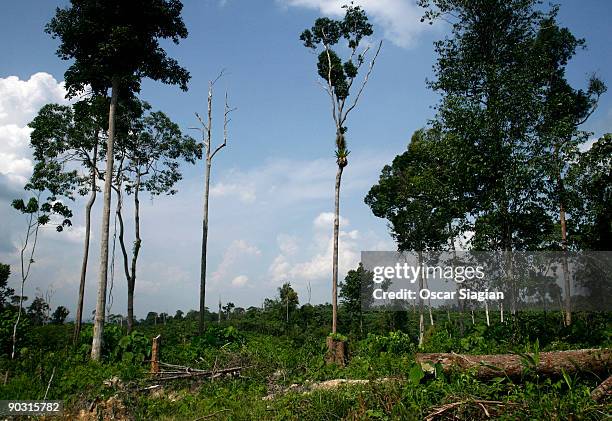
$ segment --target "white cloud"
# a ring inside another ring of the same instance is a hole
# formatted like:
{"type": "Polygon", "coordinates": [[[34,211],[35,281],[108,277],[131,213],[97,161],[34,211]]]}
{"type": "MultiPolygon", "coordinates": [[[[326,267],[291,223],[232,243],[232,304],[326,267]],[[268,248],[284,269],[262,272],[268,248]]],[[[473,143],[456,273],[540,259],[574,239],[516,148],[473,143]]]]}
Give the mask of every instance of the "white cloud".
{"type": "MultiPolygon", "coordinates": [[[[354,3],[362,7],[372,19],[374,23],[382,28],[385,37],[398,46],[405,48],[413,46],[419,34],[426,29],[427,25],[420,22],[422,12],[417,6],[415,1],[409,0],[355,0],[354,3]]],[[[318,10],[322,14],[330,16],[339,17],[344,14],[342,6],[346,4],[347,0],[276,0],[282,4],[288,6],[300,7],[318,10]]]]}
{"type": "MultiPolygon", "coordinates": [[[[281,252],[273,261],[269,268],[269,274],[274,282],[289,280],[293,282],[301,282],[305,281],[316,282],[326,279],[331,279],[333,248],[333,212],[322,212],[313,220],[314,234],[312,241],[312,255],[308,260],[297,261],[289,255],[281,248],[281,252]]],[[[360,258],[360,249],[357,241],[360,236],[358,230],[345,231],[341,230],[339,237],[339,254],[338,258],[339,268],[339,277],[343,278],[345,273],[356,266],[360,258]]],[[[341,217],[341,226],[348,226],[348,221],[341,217]]]]}
{"type": "Polygon", "coordinates": [[[31,129],[26,126],[33,118],[41,107],[48,103],[66,103],[64,82],[58,82],[49,73],[40,72],[34,74],[27,80],[21,80],[15,76],[10,76],[6,78],[0,78],[0,174],[6,175],[9,180],[17,185],[23,185],[33,170],[33,165],[30,158],[29,141],[31,129]]]}
{"type": "Polygon", "coordinates": [[[248,281],[248,277],[245,275],[240,275],[236,277],[231,281],[232,286],[237,287],[242,287],[246,285],[248,281]]]}
{"type": "Polygon", "coordinates": [[[248,256],[257,256],[261,255],[261,251],[255,246],[250,244],[246,241],[241,239],[242,240],[236,240],[232,242],[225,252],[221,261],[218,266],[216,271],[212,274],[211,278],[213,282],[217,283],[227,278],[231,273],[237,269],[242,259],[244,259],[248,256]]]}
{"type": "Polygon", "coordinates": [[[232,183],[228,183],[220,182],[215,184],[211,187],[210,192],[212,196],[236,196],[242,201],[246,203],[251,203],[255,202],[256,198],[255,186],[251,183],[242,184],[232,183]]]}

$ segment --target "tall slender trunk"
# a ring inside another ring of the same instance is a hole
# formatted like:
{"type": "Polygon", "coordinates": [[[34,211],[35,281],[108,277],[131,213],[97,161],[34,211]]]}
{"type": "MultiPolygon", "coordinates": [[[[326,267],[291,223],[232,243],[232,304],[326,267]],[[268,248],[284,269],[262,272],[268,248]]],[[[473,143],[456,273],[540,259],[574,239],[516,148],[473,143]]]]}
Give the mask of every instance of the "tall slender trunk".
{"type": "MultiPolygon", "coordinates": [[[[429,298],[427,299],[428,303],[428,311],[430,322],[430,326],[434,326],[434,322],[431,305],[431,299],[429,298]]],[[[426,276],[424,280],[424,285],[425,289],[429,289],[428,286],[428,282],[426,276]]]]}
{"type": "Polygon", "coordinates": [[[423,346],[424,338],[424,302],[421,296],[421,291],[424,287],[424,280],[422,271],[423,261],[422,251],[418,251],[419,276],[419,290],[418,294],[419,298],[419,347],[423,346]]]}
{"type": "Polygon", "coordinates": [[[21,273],[21,280],[19,300],[18,313],[16,320],[13,326],[11,359],[15,359],[17,338],[17,331],[23,311],[24,293],[24,287],[30,272],[30,268],[33,262],[33,257],[36,247],[38,234],[40,226],[38,222],[38,215],[30,214],[25,241],[20,253],[21,273]],[[27,260],[27,265],[25,262],[26,256],[25,256],[29,241],[32,235],[34,236],[32,248],[28,259],[27,260]],[[36,220],[33,225],[35,218],[36,220]]]}
{"type": "Polygon", "coordinates": [[[115,125],[116,109],[118,100],[119,78],[113,75],[112,82],[112,86],[111,101],[109,111],[109,123],[107,143],[105,181],[103,195],[103,206],[101,236],[100,255],[100,268],[96,310],[93,333],[91,356],[92,360],[100,361],[101,357],[103,335],[105,315],[109,249],[108,245],[110,218],[111,196],[111,189],[113,166],[113,151],[115,132],[115,125]]]}
{"type": "MultiPolygon", "coordinates": [[[[572,321],[571,302],[571,290],[570,277],[568,263],[568,246],[567,237],[566,214],[563,201],[561,198],[559,205],[559,212],[561,229],[562,245],[562,266],[564,281],[564,310],[565,315],[564,320],[566,326],[570,326],[572,321]]],[[[560,175],[558,181],[561,189],[563,188],[563,184],[560,175]]]]}
{"type": "Polygon", "coordinates": [[[128,306],[127,310],[128,322],[128,333],[132,331],[134,324],[134,295],[136,278],[137,262],[141,245],[140,229],[139,204],[140,204],[139,199],[140,181],[141,179],[140,172],[137,172],[134,193],[134,219],[135,239],[131,263],[131,268],[130,275],[128,278],[128,306]]]}
{"type": "Polygon", "coordinates": [[[205,325],[204,321],[205,313],[205,302],[206,280],[207,252],[207,245],[209,210],[209,193],[210,177],[212,161],[210,155],[210,151],[208,150],[206,155],[204,197],[203,211],[202,234],[201,259],[200,276],[200,300],[199,323],[199,331],[201,335],[204,331],[205,325]]]}
{"type": "Polygon", "coordinates": [[[486,322],[487,326],[490,326],[490,318],[489,313],[488,300],[485,300],[484,302],[485,308],[486,322]]]}
{"type": "Polygon", "coordinates": [[[333,243],[332,281],[332,332],[333,334],[337,333],[337,297],[338,275],[338,251],[339,229],[340,203],[340,195],[341,179],[344,166],[339,164],[336,176],[335,187],[335,205],[334,220],[333,243]]]}
{"type": "Polygon", "coordinates": [[[75,325],[73,341],[77,343],[81,329],[85,286],[90,243],[91,225],[91,211],[96,199],[97,193],[96,174],[98,139],[99,132],[96,129],[95,136],[95,141],[92,156],[92,166],[90,178],[90,197],[85,208],[85,231],[84,250],[82,263],[78,299],[77,305],[75,325]]]}

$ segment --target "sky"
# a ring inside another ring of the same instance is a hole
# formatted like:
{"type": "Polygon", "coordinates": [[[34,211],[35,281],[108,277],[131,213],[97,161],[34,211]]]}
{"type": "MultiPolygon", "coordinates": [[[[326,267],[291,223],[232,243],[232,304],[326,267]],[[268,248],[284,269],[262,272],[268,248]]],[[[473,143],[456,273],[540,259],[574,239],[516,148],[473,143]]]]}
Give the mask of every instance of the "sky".
{"type": "MultiPolygon", "coordinates": [[[[320,16],[340,17],[342,0],[185,0],[183,16],[190,35],[177,46],[165,43],[168,52],[192,73],[188,91],[146,80],[140,97],[175,120],[185,132],[197,137],[195,112],[205,113],[207,84],[225,68],[225,76],[214,86],[214,142],[222,142],[223,97],[226,91],[235,110],[230,121],[228,146],[214,158],[211,186],[207,305],[214,309],[219,300],[244,307],[261,305],[264,298],[274,296],[282,282],[290,281],[303,303],[330,302],[334,179],[335,175],[334,131],[328,98],[317,83],[315,56],[300,43],[298,35],[320,16]]],[[[373,22],[375,33],[369,42],[383,41],[383,47],[370,80],[356,110],[349,116],[347,137],[351,153],[348,167],[344,171],[341,197],[340,278],[358,265],[361,250],[395,250],[385,222],[375,217],[362,200],[376,180],[383,166],[405,150],[412,133],[433,117],[438,96],[425,86],[435,60],[433,41],[445,37],[449,28],[441,23],[431,26],[420,22],[421,12],[413,0],[363,0],[354,2],[363,6],[373,22]]],[[[19,247],[23,242],[26,220],[9,206],[12,199],[27,197],[22,188],[32,169],[28,124],[42,105],[52,102],[65,103],[63,75],[69,64],[54,55],[58,44],[43,29],[63,1],[5,1],[0,19],[0,169],[0,262],[12,265],[11,286],[17,288],[19,281],[19,247]]],[[[173,313],[198,308],[199,266],[204,170],[203,162],[182,166],[183,178],[174,197],[143,198],[141,208],[143,246],[139,260],[135,299],[135,315],[143,318],[148,311],[173,313]]],[[[53,308],[62,305],[75,312],[84,235],[84,198],[74,203],[73,227],[60,234],[45,228],[42,232],[24,295],[48,294],[53,308]]],[[[584,86],[593,71],[609,85],[612,81],[612,55],[610,50],[612,3],[607,0],[569,1],[561,1],[559,20],[589,45],[569,65],[568,78],[574,86],[584,86]]],[[[85,317],[94,309],[98,275],[101,199],[96,202],[85,298],[85,317]]],[[[126,313],[126,285],[117,244],[114,274],[110,279],[110,313],[126,313]]],[[[612,95],[608,93],[584,128],[599,136],[612,130],[612,95]]],[[[132,226],[127,224],[127,243],[131,242],[132,226]]],[[[111,245],[114,231],[111,219],[111,245]]]]}

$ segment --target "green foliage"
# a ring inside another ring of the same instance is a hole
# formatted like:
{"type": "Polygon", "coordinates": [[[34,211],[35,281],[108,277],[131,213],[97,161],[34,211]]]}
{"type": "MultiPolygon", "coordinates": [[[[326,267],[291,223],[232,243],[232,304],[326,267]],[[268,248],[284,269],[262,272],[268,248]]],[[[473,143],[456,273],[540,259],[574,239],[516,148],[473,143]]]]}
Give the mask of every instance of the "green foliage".
{"type": "Polygon", "coordinates": [[[56,9],[56,14],[46,27],[46,32],[62,41],[56,53],[63,60],[74,60],[65,74],[66,86],[70,97],[77,95],[89,84],[95,93],[104,93],[111,85],[111,78],[118,77],[129,92],[139,91],[141,78],[145,77],[171,84],[177,84],[185,91],[190,77],[188,72],[178,65],[177,61],[169,57],[160,45],[160,39],[169,39],[177,45],[180,39],[187,37],[188,32],[181,18],[182,3],[177,0],[141,0],[126,2],[119,0],[111,0],[102,2],[90,0],[72,0],[69,7],[56,9]]]}

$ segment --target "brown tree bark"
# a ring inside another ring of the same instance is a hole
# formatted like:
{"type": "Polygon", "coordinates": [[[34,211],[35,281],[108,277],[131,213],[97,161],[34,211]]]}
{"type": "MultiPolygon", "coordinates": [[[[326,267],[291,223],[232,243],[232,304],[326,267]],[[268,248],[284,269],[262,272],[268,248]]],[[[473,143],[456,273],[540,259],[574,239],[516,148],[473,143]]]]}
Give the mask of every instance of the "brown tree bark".
{"type": "MultiPolygon", "coordinates": [[[[524,371],[525,365],[523,359],[520,355],[512,354],[484,355],[472,355],[449,353],[432,353],[430,354],[417,354],[415,359],[422,367],[427,368],[438,363],[442,365],[443,372],[474,370],[476,377],[484,380],[499,377],[507,376],[511,378],[520,378],[524,371]]],[[[539,374],[545,376],[556,376],[561,375],[563,371],[569,374],[584,371],[595,373],[609,373],[612,368],[612,349],[607,348],[603,349],[587,349],[539,353],[539,362],[533,369],[539,374]]]]}
{"type": "Polygon", "coordinates": [[[591,392],[591,398],[597,402],[599,402],[612,395],[612,376],[610,376],[591,392]]]}

